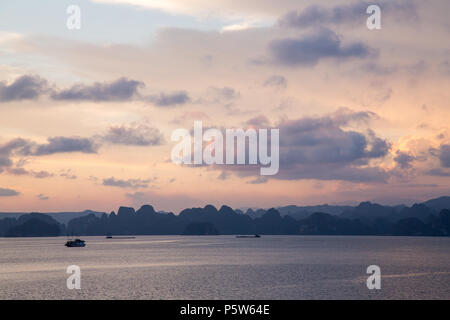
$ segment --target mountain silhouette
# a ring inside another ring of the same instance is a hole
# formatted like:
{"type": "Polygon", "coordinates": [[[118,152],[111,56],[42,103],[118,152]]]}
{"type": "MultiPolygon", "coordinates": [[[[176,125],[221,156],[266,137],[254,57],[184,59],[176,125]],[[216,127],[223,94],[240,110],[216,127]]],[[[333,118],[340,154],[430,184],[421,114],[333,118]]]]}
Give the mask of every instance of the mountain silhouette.
{"type": "Polygon", "coordinates": [[[182,234],[183,235],[218,235],[219,233],[212,223],[206,222],[195,222],[188,224],[182,234]]]}
{"type": "Polygon", "coordinates": [[[8,237],[49,237],[61,235],[65,230],[64,226],[51,217],[44,214],[36,213],[31,213],[29,214],[20,216],[17,220],[13,218],[7,218],[0,221],[0,235],[8,237]]]}
{"type": "Polygon", "coordinates": [[[450,197],[448,196],[444,196],[438,198],[429,200],[423,203],[426,206],[432,209],[439,211],[450,208],[450,197]]]}
{"type": "Polygon", "coordinates": [[[442,197],[408,207],[403,205],[399,206],[386,206],[369,202],[363,202],[356,206],[330,206],[326,205],[305,207],[291,206],[267,209],[248,209],[245,214],[240,210],[234,210],[225,204],[219,209],[210,204],[202,208],[190,208],[182,210],[178,215],[165,212],[158,212],[150,205],[145,205],[137,210],[131,207],[120,207],[118,211],[107,214],[88,213],[70,220],[67,225],[60,223],[51,216],[39,213],[24,214],[16,218],[8,217],[0,220],[0,237],[55,236],[67,234],[86,235],[223,235],[239,234],[246,235],[261,234],[284,235],[377,235],[412,236],[450,236],[450,197],[442,197]],[[329,212],[309,212],[316,209],[323,209],[329,212]]]}

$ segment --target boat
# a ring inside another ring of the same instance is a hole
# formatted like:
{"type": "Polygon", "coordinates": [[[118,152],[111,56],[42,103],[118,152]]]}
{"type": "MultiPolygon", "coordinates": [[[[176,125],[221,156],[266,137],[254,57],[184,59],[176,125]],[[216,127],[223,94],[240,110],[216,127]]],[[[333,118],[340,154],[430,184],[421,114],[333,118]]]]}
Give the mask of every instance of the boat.
{"type": "Polygon", "coordinates": [[[80,239],[76,239],[74,240],[68,240],[65,245],[67,247],[85,247],[85,241],[80,239]]]}
{"type": "Polygon", "coordinates": [[[134,239],[137,237],[131,236],[106,236],[106,239],[134,239]]]}
{"type": "Polygon", "coordinates": [[[260,238],[261,236],[257,234],[253,235],[241,235],[235,237],[237,238],[260,238]]]}

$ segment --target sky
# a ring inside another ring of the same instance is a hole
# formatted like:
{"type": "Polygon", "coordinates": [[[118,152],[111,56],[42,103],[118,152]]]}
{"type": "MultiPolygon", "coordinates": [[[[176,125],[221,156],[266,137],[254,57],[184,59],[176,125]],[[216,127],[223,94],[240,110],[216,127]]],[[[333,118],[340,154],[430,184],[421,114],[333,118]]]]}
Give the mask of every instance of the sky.
{"type": "Polygon", "coordinates": [[[362,201],[372,201],[384,204],[408,204],[450,194],[450,41],[449,2],[445,0],[312,1],[280,0],[122,0],[44,1],[2,0],[0,4],[0,212],[110,210],[123,206],[153,205],[157,210],[178,212],[185,207],[226,204],[234,208],[324,204],[356,204],[362,201]],[[193,166],[174,164],[171,160],[172,132],[179,128],[193,129],[194,121],[202,121],[205,128],[276,128],[280,130],[280,170],[275,176],[262,176],[256,166],[209,165],[193,166]],[[377,4],[381,10],[381,29],[371,30],[367,26],[367,6],[377,4]],[[69,29],[67,8],[73,4],[80,9],[80,29],[69,29]]]}

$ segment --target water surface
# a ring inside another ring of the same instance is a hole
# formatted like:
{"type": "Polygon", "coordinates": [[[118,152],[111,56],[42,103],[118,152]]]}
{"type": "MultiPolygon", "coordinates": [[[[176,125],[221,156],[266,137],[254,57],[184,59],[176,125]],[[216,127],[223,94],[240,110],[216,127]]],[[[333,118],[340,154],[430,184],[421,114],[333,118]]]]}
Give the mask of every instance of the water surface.
{"type": "Polygon", "coordinates": [[[139,236],[134,239],[106,239],[102,237],[82,237],[88,243],[85,248],[64,248],[65,238],[0,238],[0,299],[450,299],[450,238],[307,236],[264,236],[259,239],[237,239],[233,236],[190,237],[180,236],[139,236]],[[366,284],[368,265],[377,265],[381,267],[382,279],[381,290],[368,290],[366,284]],[[66,284],[67,275],[66,268],[70,265],[78,265],[81,269],[81,290],[68,290],[66,284]]]}

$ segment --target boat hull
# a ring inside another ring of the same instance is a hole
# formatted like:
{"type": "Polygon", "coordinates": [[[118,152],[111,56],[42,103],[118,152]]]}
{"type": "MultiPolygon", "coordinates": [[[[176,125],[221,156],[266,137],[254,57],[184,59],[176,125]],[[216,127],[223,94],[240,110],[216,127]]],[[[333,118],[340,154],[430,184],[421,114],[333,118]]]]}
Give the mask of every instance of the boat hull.
{"type": "Polygon", "coordinates": [[[244,235],[240,236],[236,236],[236,238],[259,238],[262,236],[256,235],[244,235]]]}
{"type": "Polygon", "coordinates": [[[65,244],[66,247],[84,247],[87,245],[83,244],[65,244]]]}
{"type": "Polygon", "coordinates": [[[68,247],[85,247],[85,241],[78,239],[74,240],[70,240],[66,242],[65,246],[68,247]]]}

